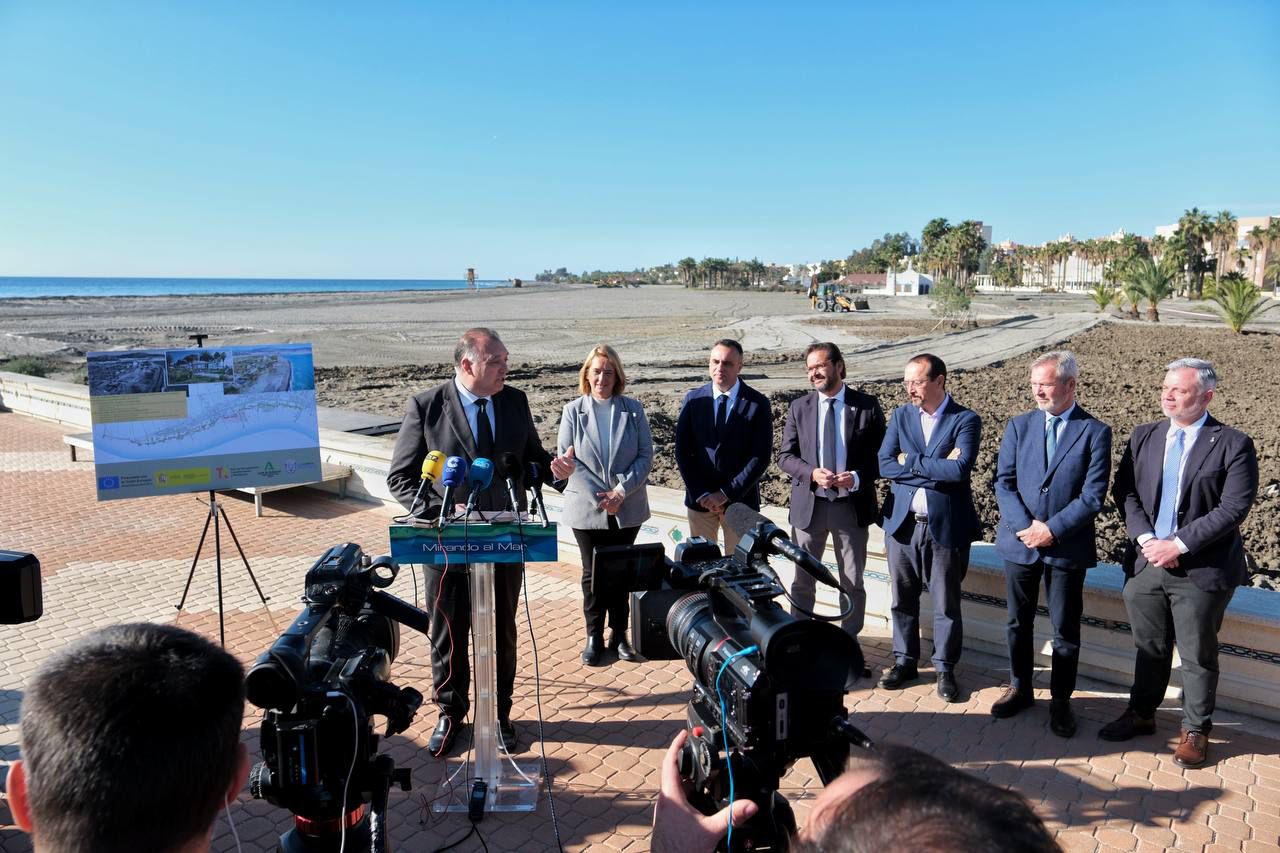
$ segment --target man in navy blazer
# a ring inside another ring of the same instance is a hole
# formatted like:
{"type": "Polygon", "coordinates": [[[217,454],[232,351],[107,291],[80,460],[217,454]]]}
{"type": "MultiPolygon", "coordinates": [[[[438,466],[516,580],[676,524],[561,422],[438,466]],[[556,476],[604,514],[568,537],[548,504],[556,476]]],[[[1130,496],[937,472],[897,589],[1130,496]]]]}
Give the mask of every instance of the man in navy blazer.
{"type": "Polygon", "coordinates": [[[1168,419],[1136,427],[1117,470],[1113,496],[1122,511],[1130,541],[1123,564],[1126,576],[1123,594],[1137,652],[1129,705],[1123,715],[1099,731],[1104,740],[1122,741],[1155,731],[1154,713],[1163,699],[1170,678],[1175,641],[1181,658],[1183,713],[1181,737],[1173,759],[1182,766],[1195,767],[1206,762],[1218,679],[1218,632],[1235,588],[1249,579],[1240,527],[1255,499],[1259,480],[1256,450],[1250,437],[1217,421],[1207,411],[1217,383],[1212,363],[1188,357],[1169,363],[1161,392],[1161,406],[1168,419]]]}
{"type": "Polygon", "coordinates": [[[710,382],[685,395],[676,430],[676,461],[686,487],[685,501],[691,533],[714,542],[723,527],[724,551],[729,554],[735,548],[740,536],[723,525],[724,511],[730,503],[739,502],[758,510],[760,503],[758,483],[772,458],[773,414],[768,399],[739,379],[744,357],[741,345],[736,340],[722,339],[713,346],[709,360],[710,382]]]}
{"type": "Polygon", "coordinates": [[[977,414],[955,402],[946,391],[946,366],[940,357],[926,353],[911,358],[904,372],[904,386],[911,404],[895,408],[879,453],[880,475],[892,483],[881,514],[891,578],[894,664],[879,682],[886,689],[899,689],[918,677],[917,664],[920,652],[919,597],[925,584],[930,588],[934,609],[933,658],[939,695],[948,702],[956,702],[959,692],[953,669],[960,658],[963,635],[960,595],[961,582],[967,570],[971,543],[980,531],[970,481],[980,442],[981,422],[977,414]]]}
{"type": "Polygon", "coordinates": [[[990,710],[996,718],[1008,718],[1034,705],[1033,626],[1042,575],[1053,630],[1052,649],[1050,730],[1062,737],[1071,737],[1078,728],[1069,703],[1076,683],[1085,574],[1096,562],[1096,519],[1106,497],[1111,465],[1111,429],[1075,403],[1079,366],[1071,351],[1047,352],[1032,363],[1030,374],[1031,391],[1038,409],[1010,419],[1000,446],[995,487],[1000,513],[995,549],[1005,562],[1008,616],[1007,629],[1011,683],[990,710]]]}
{"type": "MultiPolygon", "coordinates": [[[[835,556],[850,603],[841,627],[856,640],[864,624],[866,596],[863,579],[870,523],[877,521],[876,481],[878,477],[878,451],[886,429],[884,413],[876,398],[845,385],[845,362],[836,343],[813,343],[805,351],[806,371],[813,390],[790,403],[777,465],[792,478],[789,512],[793,541],[821,560],[829,536],[833,539],[835,556]]],[[[791,589],[793,612],[804,616],[813,610],[816,597],[815,579],[803,571],[797,571],[791,589]]]]}

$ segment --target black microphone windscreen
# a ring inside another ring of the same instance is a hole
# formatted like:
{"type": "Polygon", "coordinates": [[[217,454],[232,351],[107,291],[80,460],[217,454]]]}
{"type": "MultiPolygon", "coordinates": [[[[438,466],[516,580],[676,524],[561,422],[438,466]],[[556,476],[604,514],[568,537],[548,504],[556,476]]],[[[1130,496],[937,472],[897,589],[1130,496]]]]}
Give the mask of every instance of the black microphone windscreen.
{"type": "Polygon", "coordinates": [[[724,513],[724,524],[726,528],[733,531],[737,536],[741,537],[761,523],[772,525],[771,521],[765,516],[742,503],[731,503],[724,513]]]}
{"type": "Polygon", "coordinates": [[[507,451],[500,455],[499,460],[504,478],[512,480],[521,480],[521,468],[519,459],[513,452],[507,451]]]}

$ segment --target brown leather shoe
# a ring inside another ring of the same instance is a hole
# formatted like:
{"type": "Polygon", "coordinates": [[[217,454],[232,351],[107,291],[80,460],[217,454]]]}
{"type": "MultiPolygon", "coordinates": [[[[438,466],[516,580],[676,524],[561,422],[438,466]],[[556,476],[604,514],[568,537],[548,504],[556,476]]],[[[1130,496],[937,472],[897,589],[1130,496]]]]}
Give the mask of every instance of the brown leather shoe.
{"type": "Polygon", "coordinates": [[[1099,738],[1110,741],[1126,741],[1136,736],[1153,734],[1155,730],[1155,722],[1154,717],[1143,717],[1131,708],[1127,708],[1122,716],[1104,726],[1099,732],[1099,738]]]}
{"type": "Polygon", "coordinates": [[[1174,753],[1174,761],[1178,764],[1185,767],[1197,767],[1203,765],[1207,759],[1208,745],[1208,738],[1204,733],[1187,731],[1183,730],[1181,734],[1181,741],[1174,753]]]}
{"type": "Polygon", "coordinates": [[[1006,719],[1014,716],[1023,710],[1033,707],[1035,703],[1034,696],[1030,691],[1022,691],[1010,685],[1005,687],[1001,697],[994,702],[991,708],[991,715],[998,719],[1006,719]]]}

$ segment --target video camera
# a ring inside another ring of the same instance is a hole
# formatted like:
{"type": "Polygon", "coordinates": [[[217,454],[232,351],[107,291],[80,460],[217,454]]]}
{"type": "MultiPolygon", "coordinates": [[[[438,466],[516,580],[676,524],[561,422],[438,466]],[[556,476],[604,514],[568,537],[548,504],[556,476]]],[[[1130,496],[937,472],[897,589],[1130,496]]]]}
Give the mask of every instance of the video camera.
{"type": "Polygon", "coordinates": [[[33,554],[0,549],[0,625],[14,625],[37,620],[43,613],[42,586],[39,561],[33,554]]]}
{"type": "Polygon", "coordinates": [[[623,584],[631,590],[631,622],[636,653],[649,660],[683,659],[695,681],[687,710],[689,737],[679,760],[691,803],[708,816],[730,803],[730,777],[735,797],[755,800],[760,811],[732,835],[733,851],[786,850],[795,828],[794,813],[778,791],[781,779],[798,758],[810,757],[824,785],[842,772],[850,742],[870,747],[870,741],[848,721],[843,701],[847,685],[862,672],[863,658],[855,640],[830,622],[844,615],[801,620],[786,612],[775,600],[786,592],[768,561],[770,555],[784,556],[825,584],[841,588],[827,567],[794,544],[768,519],[742,504],[731,504],[725,516],[726,526],[742,536],[733,556],[722,557],[716,545],[696,537],[679,545],[674,562],[666,558],[661,544],[600,548],[594,553],[594,577],[602,583],[623,584]]]}
{"type": "Polygon", "coordinates": [[[253,768],[250,793],[294,814],[295,828],[282,835],[277,849],[283,853],[338,851],[345,841],[347,850],[387,851],[385,812],[391,784],[410,791],[411,781],[408,769],[396,769],[392,758],[377,753],[379,737],[373,731],[372,715],[386,717],[385,737],[407,730],[424,698],[419,691],[390,684],[390,666],[399,650],[399,623],[428,633],[429,614],[381,590],[393,582],[400,567],[387,555],[371,560],[355,543],[345,543],[331,547],[305,574],[304,610],[252,667],[245,680],[248,700],[265,711],[261,729],[261,748],[264,760],[253,768]]]}

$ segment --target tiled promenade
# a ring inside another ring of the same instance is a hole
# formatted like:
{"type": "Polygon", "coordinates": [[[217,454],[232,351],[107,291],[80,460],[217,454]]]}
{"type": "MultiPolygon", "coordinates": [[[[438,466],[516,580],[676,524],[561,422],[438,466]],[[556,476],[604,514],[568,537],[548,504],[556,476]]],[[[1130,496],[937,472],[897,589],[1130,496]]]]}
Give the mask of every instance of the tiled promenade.
{"type": "MultiPolygon", "coordinates": [[[[1097,740],[1096,728],[1123,710],[1123,699],[1112,689],[1085,681],[1076,703],[1082,731],[1069,741],[1047,731],[1047,696],[1036,709],[1013,720],[995,721],[987,714],[1001,678],[1000,660],[969,653],[959,669],[964,701],[947,706],[925,682],[897,693],[868,688],[848,697],[855,721],[875,738],[912,743],[1030,797],[1068,850],[1270,851],[1280,849],[1280,727],[1235,715],[1220,714],[1212,745],[1212,765],[1185,771],[1170,759],[1179,713],[1161,711],[1159,736],[1117,745],[1097,740]]],[[[0,412],[0,547],[35,552],[44,570],[45,617],[27,626],[0,627],[0,767],[16,757],[18,703],[32,672],[44,658],[96,626],[139,620],[175,622],[216,639],[218,627],[212,559],[202,559],[185,612],[174,611],[207,510],[195,495],[96,503],[91,463],[71,462],[57,426],[0,412]]],[[[645,851],[662,752],[681,724],[689,679],[682,664],[671,662],[585,670],[580,664],[580,596],[575,565],[555,564],[528,572],[528,596],[539,653],[547,757],[554,780],[555,809],[565,850],[645,851]]],[[[387,510],[300,489],[268,495],[265,518],[254,518],[252,500],[240,495],[223,501],[271,605],[263,610],[231,543],[223,536],[228,648],[249,664],[294,617],[305,569],[330,545],[354,540],[374,554],[386,551],[387,510]]],[[[464,815],[433,815],[426,805],[437,793],[442,767],[422,751],[435,715],[425,711],[410,730],[385,744],[397,761],[414,773],[412,794],[393,792],[390,824],[396,850],[430,851],[467,832],[464,815]]],[[[545,796],[536,814],[486,816],[480,827],[491,851],[556,849],[545,796]]],[[[245,850],[270,851],[290,820],[284,812],[244,793],[231,809],[245,850]]],[[[517,678],[515,711],[526,762],[537,756],[530,746],[535,729],[534,674],[527,627],[520,625],[524,661],[517,678]]],[[[407,633],[392,679],[428,692],[430,668],[422,638],[407,633]]],[[[818,784],[806,763],[790,774],[783,790],[802,821],[818,784]]],[[[31,846],[0,805],[0,852],[28,851],[31,846]]],[[[887,637],[864,642],[878,674],[888,656],[887,637]]],[[[257,709],[249,709],[244,738],[257,755],[257,709]]],[[[235,850],[226,822],[219,819],[214,850],[235,850]]],[[[407,599],[415,597],[411,577],[404,571],[391,591],[407,599]]],[[[474,837],[455,850],[480,850],[474,837]]]]}

